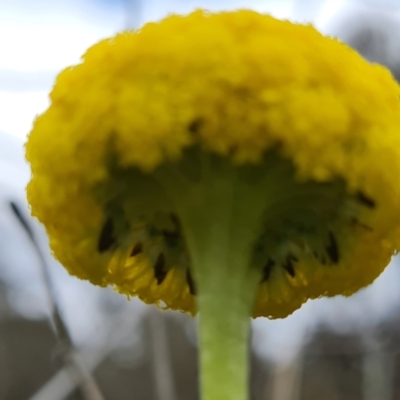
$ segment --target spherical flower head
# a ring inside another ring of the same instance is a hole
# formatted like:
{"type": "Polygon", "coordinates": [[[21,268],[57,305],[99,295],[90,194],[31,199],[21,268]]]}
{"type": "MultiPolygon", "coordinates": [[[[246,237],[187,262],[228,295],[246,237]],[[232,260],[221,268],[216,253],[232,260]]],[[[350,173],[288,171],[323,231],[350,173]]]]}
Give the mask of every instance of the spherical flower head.
{"type": "Polygon", "coordinates": [[[102,286],[113,285],[119,292],[170,308],[196,313],[196,293],[207,290],[201,275],[214,273],[219,266],[205,267],[211,242],[223,255],[229,276],[236,268],[256,280],[251,312],[253,316],[286,317],[309,298],[351,293],[372,282],[381,272],[399,247],[400,209],[400,89],[385,68],[368,62],[337,40],[324,37],[312,27],[294,24],[249,11],[212,14],[200,10],[187,16],[171,16],[158,23],[149,23],[139,30],[121,33],[90,48],[80,63],[61,72],[50,96],[52,105],[36,120],[25,149],[33,171],[27,194],[34,214],[46,227],[55,257],[74,275],[102,286]]]}

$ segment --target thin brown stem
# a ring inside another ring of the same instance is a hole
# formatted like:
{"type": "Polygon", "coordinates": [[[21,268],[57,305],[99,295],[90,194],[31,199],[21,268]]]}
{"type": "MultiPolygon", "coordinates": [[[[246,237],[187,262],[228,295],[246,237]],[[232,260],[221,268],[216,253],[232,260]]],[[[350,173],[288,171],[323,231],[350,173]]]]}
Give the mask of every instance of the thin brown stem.
{"type": "Polygon", "coordinates": [[[58,344],[59,349],[61,353],[61,359],[64,365],[69,366],[68,370],[72,379],[79,382],[82,396],[86,400],[104,400],[102,395],[92,375],[80,361],[77,355],[77,350],[74,345],[70,335],[69,330],[62,316],[59,300],[50,272],[49,266],[39,243],[29,221],[23,214],[16,202],[10,201],[10,207],[13,214],[24,229],[33,246],[34,250],[36,251],[41,269],[41,273],[50,307],[50,319],[58,344]]]}
{"type": "Polygon", "coordinates": [[[168,344],[166,327],[164,317],[160,313],[155,310],[151,310],[149,317],[150,327],[152,354],[152,360],[157,398],[159,400],[177,400],[174,384],[170,353],[168,344]]]}

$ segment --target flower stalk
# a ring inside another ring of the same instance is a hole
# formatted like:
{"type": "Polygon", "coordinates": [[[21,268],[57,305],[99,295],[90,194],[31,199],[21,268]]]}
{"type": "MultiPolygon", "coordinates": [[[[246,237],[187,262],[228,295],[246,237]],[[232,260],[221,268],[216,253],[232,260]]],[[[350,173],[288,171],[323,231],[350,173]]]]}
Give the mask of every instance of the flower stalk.
{"type": "Polygon", "coordinates": [[[200,274],[199,284],[200,292],[198,303],[200,314],[200,354],[201,392],[203,400],[242,400],[247,399],[248,388],[249,362],[248,339],[251,310],[252,311],[254,287],[250,290],[249,286],[255,286],[253,277],[243,282],[239,269],[242,260],[240,256],[235,260],[226,256],[226,251],[216,248],[215,251],[209,251],[203,256],[203,265],[219,272],[213,276],[200,274]],[[226,257],[225,264],[219,261],[226,257]]]}
{"type": "Polygon", "coordinates": [[[203,400],[247,400],[249,367],[248,337],[250,319],[247,302],[240,299],[233,305],[218,299],[218,294],[212,294],[208,293],[200,298],[200,350],[201,394],[203,400]]]}
{"type": "Polygon", "coordinates": [[[190,256],[196,283],[197,301],[200,317],[200,348],[201,394],[203,400],[247,400],[249,367],[249,353],[248,349],[250,320],[261,275],[260,269],[251,266],[251,253],[263,212],[263,202],[258,202],[253,190],[245,190],[236,170],[228,163],[220,164],[211,158],[202,163],[202,180],[198,186],[192,184],[187,187],[175,187],[173,193],[180,195],[176,198],[190,256]],[[252,197],[255,206],[250,211],[247,206],[252,197]]]}

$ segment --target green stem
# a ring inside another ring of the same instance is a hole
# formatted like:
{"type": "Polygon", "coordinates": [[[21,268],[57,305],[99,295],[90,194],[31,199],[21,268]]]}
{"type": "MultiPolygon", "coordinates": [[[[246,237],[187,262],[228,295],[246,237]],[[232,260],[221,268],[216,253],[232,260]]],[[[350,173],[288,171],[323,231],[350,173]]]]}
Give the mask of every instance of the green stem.
{"type": "Polygon", "coordinates": [[[200,360],[201,370],[201,391],[203,400],[243,400],[247,399],[248,386],[248,347],[247,349],[248,336],[249,316],[235,312],[226,312],[226,308],[221,304],[216,305],[215,301],[202,301],[201,307],[200,324],[200,340],[201,356],[200,360]]]}
{"type": "Polygon", "coordinates": [[[202,400],[248,400],[249,352],[249,327],[256,294],[261,277],[261,269],[252,265],[253,246],[261,230],[266,201],[270,196],[266,189],[269,176],[258,176],[253,169],[240,169],[216,157],[205,157],[198,163],[199,169],[192,168],[196,161],[188,161],[180,171],[173,168],[158,171],[158,178],[175,205],[177,214],[181,222],[196,284],[198,310],[200,315],[200,383],[202,400]],[[185,178],[190,174],[194,175],[192,181],[185,178]]]}
{"type": "MultiPolygon", "coordinates": [[[[200,347],[201,391],[203,400],[246,400],[248,391],[249,357],[248,343],[249,339],[249,329],[252,304],[252,297],[247,293],[254,293],[254,289],[248,292],[244,286],[228,276],[223,279],[215,279],[214,284],[201,279],[199,283],[200,289],[207,283],[207,289],[199,296],[198,305],[200,312],[200,347]],[[227,284],[222,291],[220,285],[227,284]]],[[[216,261],[210,260],[215,268],[221,267],[216,261]]]]}
{"type": "Polygon", "coordinates": [[[238,210],[235,193],[236,189],[234,179],[219,180],[214,178],[206,187],[206,191],[197,197],[201,203],[185,215],[183,220],[197,286],[198,297],[197,302],[200,315],[200,349],[201,395],[202,400],[244,400],[248,398],[249,351],[248,347],[250,319],[261,271],[250,267],[250,250],[254,234],[250,235],[242,221],[242,217],[249,217],[238,210]]]}

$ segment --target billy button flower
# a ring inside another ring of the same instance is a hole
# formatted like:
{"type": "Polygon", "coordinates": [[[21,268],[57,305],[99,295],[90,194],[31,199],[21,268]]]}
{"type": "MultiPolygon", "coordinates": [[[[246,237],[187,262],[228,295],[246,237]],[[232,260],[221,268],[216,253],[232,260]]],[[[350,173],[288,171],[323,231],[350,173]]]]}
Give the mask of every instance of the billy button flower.
{"type": "Polygon", "coordinates": [[[52,92],[50,109],[36,119],[26,147],[33,174],[27,191],[33,213],[46,227],[55,257],[74,275],[102,286],[112,285],[123,294],[140,297],[145,302],[200,315],[201,389],[204,400],[242,400],[247,398],[247,347],[249,316],[285,317],[301,306],[307,299],[342,294],[347,296],[372,282],[382,271],[400,246],[400,89],[385,68],[367,62],[350,49],[334,39],[324,37],[313,28],[279,20],[250,11],[211,14],[199,10],[187,16],[171,16],[158,23],[150,23],[137,31],[125,32],[97,44],[84,55],[82,63],[61,72],[52,92]]]}

